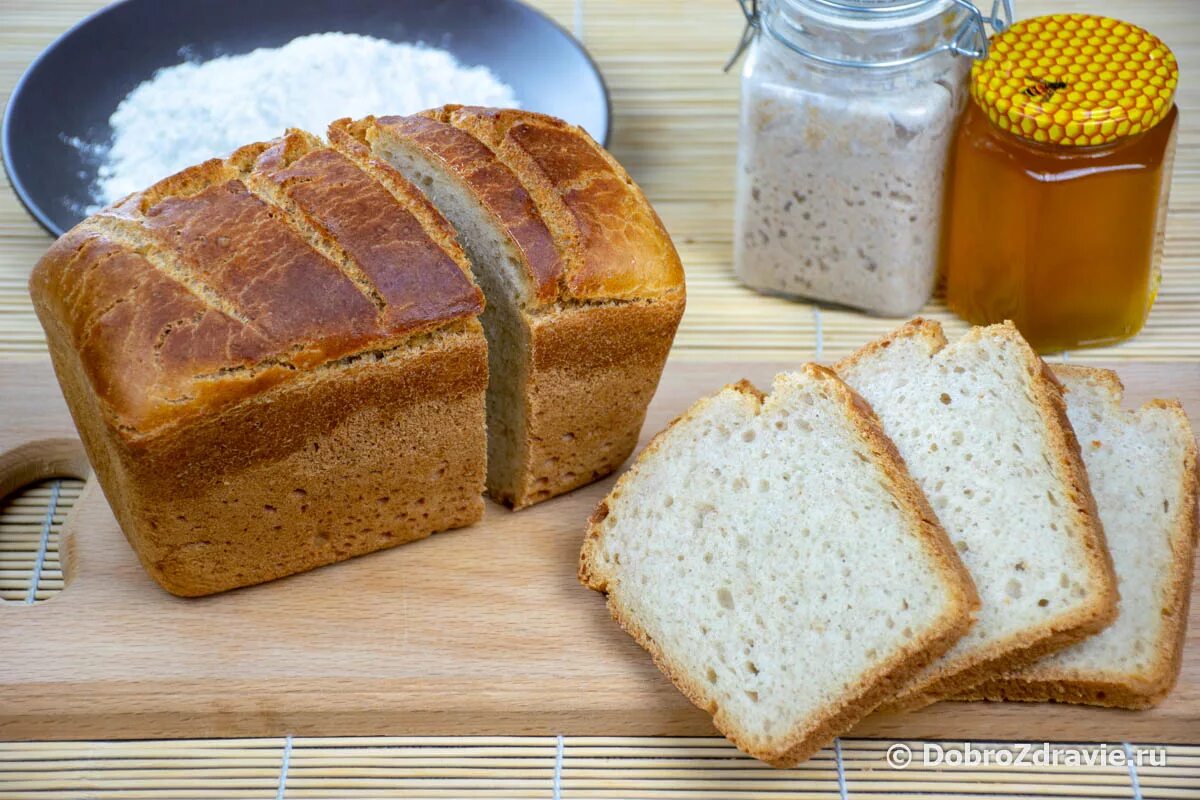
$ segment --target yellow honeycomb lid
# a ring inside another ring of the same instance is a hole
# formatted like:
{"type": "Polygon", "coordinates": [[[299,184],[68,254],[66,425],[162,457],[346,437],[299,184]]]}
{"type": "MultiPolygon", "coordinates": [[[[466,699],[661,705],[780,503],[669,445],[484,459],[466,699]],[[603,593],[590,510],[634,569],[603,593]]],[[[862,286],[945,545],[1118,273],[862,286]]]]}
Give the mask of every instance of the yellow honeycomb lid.
{"type": "Polygon", "coordinates": [[[992,37],[988,57],[972,65],[971,95],[997,126],[1027,139],[1050,144],[1078,146],[1103,144],[1153,128],[1172,109],[1179,68],[1174,55],[1162,41],[1142,28],[1107,17],[1079,14],[1057,14],[1023,20],[992,37]]]}

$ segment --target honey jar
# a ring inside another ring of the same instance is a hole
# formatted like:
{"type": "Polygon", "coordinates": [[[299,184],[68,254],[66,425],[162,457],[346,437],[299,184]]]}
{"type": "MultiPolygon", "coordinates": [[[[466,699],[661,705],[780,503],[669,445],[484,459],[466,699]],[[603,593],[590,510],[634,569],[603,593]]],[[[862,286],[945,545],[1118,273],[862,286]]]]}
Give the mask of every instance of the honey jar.
{"type": "Polygon", "coordinates": [[[947,199],[943,254],[947,302],[954,311],[975,325],[1012,320],[1032,345],[1043,352],[1112,343],[1135,335],[1143,325],[1157,293],[1178,114],[1173,101],[1178,74],[1176,58],[1158,38],[1138,27],[1111,18],[1078,14],[1058,14],[1021,21],[993,37],[988,57],[973,65],[970,80],[971,99],[956,134],[947,199]]]}

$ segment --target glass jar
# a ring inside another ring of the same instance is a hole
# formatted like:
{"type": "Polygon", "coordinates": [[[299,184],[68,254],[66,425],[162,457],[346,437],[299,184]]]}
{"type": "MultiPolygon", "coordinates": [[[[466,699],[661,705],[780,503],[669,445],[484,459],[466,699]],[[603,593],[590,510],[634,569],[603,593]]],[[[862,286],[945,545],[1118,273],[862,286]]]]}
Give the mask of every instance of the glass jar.
{"type": "Polygon", "coordinates": [[[945,178],[955,126],[966,99],[966,75],[972,56],[981,56],[986,48],[985,22],[1001,28],[995,9],[988,19],[966,0],[765,0],[750,21],[756,32],[743,71],[735,208],[734,269],[741,281],[758,291],[841,304],[881,315],[911,315],[929,299],[936,279],[945,178]]]}
{"type": "Polygon", "coordinates": [[[1043,352],[1111,343],[1135,335],[1143,326],[1157,292],[1178,114],[1172,101],[1178,73],[1174,56],[1160,40],[1140,28],[1109,18],[1063,13],[1022,21],[994,39],[989,58],[976,65],[971,80],[972,99],[956,139],[945,254],[947,302],[955,312],[976,325],[1011,319],[1029,342],[1043,352]]]}

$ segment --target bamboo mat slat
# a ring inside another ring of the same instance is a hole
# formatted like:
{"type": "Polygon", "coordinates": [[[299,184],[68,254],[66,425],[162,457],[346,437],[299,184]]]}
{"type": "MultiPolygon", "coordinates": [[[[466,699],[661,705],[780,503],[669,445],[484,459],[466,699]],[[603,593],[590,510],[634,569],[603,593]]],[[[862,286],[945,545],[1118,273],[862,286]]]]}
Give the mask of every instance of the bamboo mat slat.
{"type": "MultiPolygon", "coordinates": [[[[1072,797],[1200,798],[1200,746],[1166,746],[1167,765],[1128,769],[1086,767],[888,768],[884,755],[893,742],[846,739],[794,770],[776,771],[742,755],[720,738],[503,737],[493,736],[194,740],[139,742],[0,742],[0,800],[74,798],[393,798],[408,797],[583,798],[612,800],[721,798],[1072,797]]],[[[719,71],[741,27],[734,0],[535,0],[538,5],[583,39],[601,66],[614,97],[614,151],[646,189],[676,240],[688,270],[689,306],[675,346],[675,359],[835,359],[894,326],[895,321],[755,295],[738,284],[730,272],[733,159],[736,145],[737,77],[719,71]]],[[[1200,358],[1200,78],[1200,23],[1194,0],[1123,3],[1118,0],[1018,0],[1020,13],[1081,10],[1116,13],[1162,34],[1180,56],[1184,78],[1178,100],[1183,111],[1167,240],[1163,290],[1142,336],[1118,347],[1070,353],[1069,360],[1192,360],[1200,358]]],[[[56,534],[80,493],[78,480],[39,483],[0,501],[0,600],[24,604],[43,542],[45,546],[35,601],[50,601],[62,585],[56,534]]],[[[45,343],[24,290],[29,270],[49,242],[13,198],[5,176],[0,176],[0,358],[45,358],[45,343]]],[[[22,70],[55,35],[100,5],[100,0],[0,0],[0,101],[4,101],[22,70]]],[[[964,328],[935,300],[926,312],[957,330],[964,328]]],[[[961,742],[940,742],[947,751],[966,746],[961,742]]]]}

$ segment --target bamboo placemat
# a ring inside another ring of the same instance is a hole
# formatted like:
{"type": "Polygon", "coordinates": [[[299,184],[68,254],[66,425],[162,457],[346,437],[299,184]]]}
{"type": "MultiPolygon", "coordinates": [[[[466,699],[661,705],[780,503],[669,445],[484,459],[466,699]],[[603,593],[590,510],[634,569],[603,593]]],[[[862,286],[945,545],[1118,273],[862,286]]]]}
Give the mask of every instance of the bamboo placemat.
{"type": "MultiPolygon", "coordinates": [[[[1165,766],[1087,767],[889,768],[884,754],[893,742],[843,739],[797,770],[775,771],[742,756],[722,739],[497,737],[282,739],[121,742],[0,743],[0,798],[234,798],[491,797],[620,798],[897,797],[1067,797],[1200,798],[1200,746],[1167,746],[1165,766]]],[[[895,325],[895,321],[759,296],[737,285],[729,268],[738,78],[719,71],[740,31],[741,16],[732,0],[533,0],[584,41],[598,61],[612,90],[615,115],[613,149],[647,191],[678,243],[688,273],[689,305],[672,357],[686,359],[832,359],[895,325]]],[[[1195,0],[1017,0],[1020,14],[1081,10],[1119,15],[1159,33],[1174,48],[1182,64],[1181,125],[1167,241],[1163,287],[1149,323],[1139,338],[1117,347],[1071,353],[1071,360],[1200,360],[1200,76],[1200,21],[1195,0]]],[[[0,503],[0,598],[15,603],[48,599],[61,587],[56,531],[80,491],[78,481],[40,483],[0,503]]],[[[44,358],[46,346],[24,290],[29,270],[49,242],[0,181],[0,358],[44,358]]],[[[5,99],[22,70],[53,37],[102,3],[97,0],[0,0],[0,98],[5,99]]],[[[925,312],[956,329],[963,328],[935,301],[925,312]]],[[[946,752],[965,750],[966,742],[941,742],[946,752]]],[[[1099,754],[1102,744],[1088,744],[1078,752],[1099,754]]],[[[1111,742],[1108,750],[1150,746],[1111,742]]]]}
{"type": "MultiPolygon", "coordinates": [[[[674,358],[696,359],[836,357],[848,353],[869,338],[893,327],[897,321],[760,296],[738,285],[731,272],[732,197],[739,79],[720,70],[741,30],[742,17],[734,0],[533,0],[581,37],[601,66],[612,93],[615,116],[612,149],[649,194],[678,244],[688,273],[689,305],[676,341],[674,358]]],[[[1017,0],[1019,14],[1082,10],[1120,15],[1159,33],[1178,54],[1183,77],[1178,99],[1182,112],[1162,290],[1146,328],[1138,338],[1118,346],[1070,354],[1080,360],[1171,360],[1200,358],[1200,20],[1194,0],[1017,0]]],[[[5,185],[0,187],[0,356],[43,357],[44,339],[25,294],[28,271],[50,241],[30,220],[5,185]]],[[[0,0],[0,97],[5,98],[21,72],[51,38],[100,4],[98,0],[0,0]]],[[[927,314],[962,328],[939,302],[928,306],[927,314]]]]}
{"type": "MultiPolygon", "coordinates": [[[[963,743],[841,740],[796,769],[776,770],[742,755],[724,740],[709,738],[476,737],[428,738],[375,737],[137,742],[21,743],[0,744],[0,800],[68,798],[260,798],[570,798],[574,800],[719,800],[847,798],[866,800],[901,797],[974,798],[1196,798],[1200,768],[1200,746],[1109,745],[1122,752],[1152,751],[1166,766],[1060,766],[1036,770],[1025,767],[891,769],[887,764],[887,748],[902,745],[919,753],[925,745],[961,755],[967,750],[963,743]]],[[[974,743],[971,752],[1006,753],[1014,759],[1023,747],[1015,743],[974,743]]],[[[1099,745],[1081,745],[1078,752],[1099,754],[1099,745]]]]}

